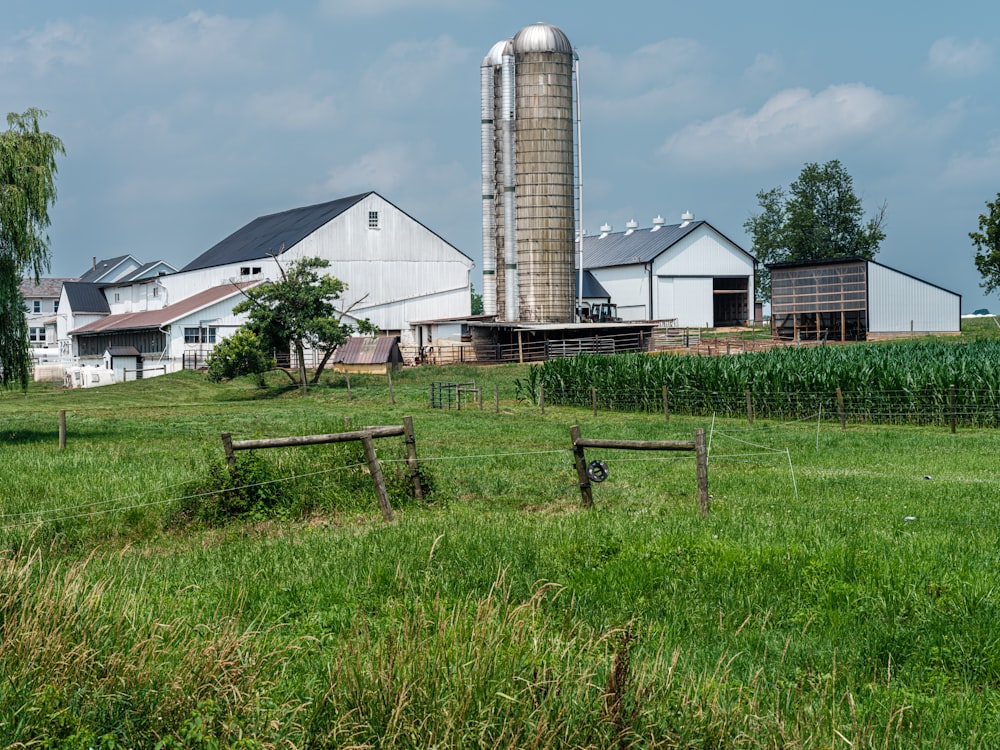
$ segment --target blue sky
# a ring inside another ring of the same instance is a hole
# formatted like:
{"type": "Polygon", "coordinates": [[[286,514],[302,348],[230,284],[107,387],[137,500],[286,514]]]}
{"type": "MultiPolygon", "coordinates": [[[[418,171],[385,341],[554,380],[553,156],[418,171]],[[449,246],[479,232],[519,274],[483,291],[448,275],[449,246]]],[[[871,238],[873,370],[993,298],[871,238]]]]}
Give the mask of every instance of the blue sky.
{"type": "Polygon", "coordinates": [[[257,216],[374,189],[476,260],[480,271],[479,64],[494,43],[539,20],[564,30],[580,55],[585,228],[593,233],[606,221],[619,230],[632,218],[645,228],[658,213],[674,223],[687,209],[750,250],[743,223],[758,210],[757,191],[793,182],[805,163],[840,159],[870,214],[887,202],[886,239],[876,260],[962,294],[964,312],[985,306],[1000,312],[1000,299],[983,296],[968,235],[1000,188],[1000,11],[994,0],[944,4],[888,2],[635,2],[600,3],[479,0],[316,0],[284,3],[168,0],[81,2],[70,0],[4,1],[0,38],[0,100],[5,113],[38,107],[50,112],[43,125],[63,139],[68,154],[59,162],[59,198],[51,217],[52,276],[76,276],[88,269],[91,259],[130,253],[145,261],[163,258],[179,267],[257,216]]]}

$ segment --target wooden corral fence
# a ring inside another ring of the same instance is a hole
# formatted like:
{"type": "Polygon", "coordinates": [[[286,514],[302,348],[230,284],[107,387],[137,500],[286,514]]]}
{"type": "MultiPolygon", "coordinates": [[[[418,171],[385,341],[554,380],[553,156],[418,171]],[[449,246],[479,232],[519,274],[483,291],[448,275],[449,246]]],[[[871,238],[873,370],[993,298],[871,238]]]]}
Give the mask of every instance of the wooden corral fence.
{"type": "MultiPolygon", "coordinates": [[[[579,426],[573,425],[570,430],[575,466],[577,471],[583,506],[590,509],[593,505],[591,485],[591,473],[595,471],[603,473],[607,471],[600,462],[594,462],[589,466],[586,461],[585,448],[597,448],[631,450],[684,451],[695,451],[698,494],[698,510],[700,515],[704,517],[708,515],[709,509],[707,454],[704,428],[695,429],[693,441],[653,441],[619,440],[585,438],[581,436],[579,426]]],[[[603,481],[603,477],[597,476],[597,481],[603,481]]]]}
{"type": "Polygon", "coordinates": [[[374,439],[398,436],[404,436],[407,449],[407,464],[413,484],[415,499],[423,500],[423,493],[419,474],[413,427],[411,417],[404,417],[403,426],[375,426],[356,431],[328,434],[233,441],[229,432],[222,433],[222,440],[228,463],[231,470],[235,469],[235,452],[239,450],[261,449],[359,441],[362,443],[368,465],[384,520],[389,523],[395,519],[388,496],[383,475],[374,445],[374,439]]]}

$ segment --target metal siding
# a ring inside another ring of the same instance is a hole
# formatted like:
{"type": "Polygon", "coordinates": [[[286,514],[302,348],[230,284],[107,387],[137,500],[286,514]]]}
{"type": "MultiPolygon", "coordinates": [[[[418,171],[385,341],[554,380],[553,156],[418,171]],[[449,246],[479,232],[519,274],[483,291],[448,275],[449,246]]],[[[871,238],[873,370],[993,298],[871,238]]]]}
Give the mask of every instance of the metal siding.
{"type": "Polygon", "coordinates": [[[678,325],[686,327],[711,327],[714,323],[712,278],[675,277],[673,281],[674,295],[674,310],[678,325]]]}
{"type": "Polygon", "coordinates": [[[650,318],[648,310],[649,290],[647,270],[643,264],[597,269],[591,271],[596,280],[604,287],[610,297],[610,301],[618,306],[620,317],[627,320],[646,320],[650,318]]]}
{"type": "Polygon", "coordinates": [[[869,305],[869,330],[873,333],[926,332],[956,332],[960,330],[960,296],[876,263],[868,263],[869,305]]]}
{"type": "Polygon", "coordinates": [[[753,276],[753,263],[752,259],[729,243],[722,240],[715,234],[705,230],[684,237],[666,252],[657,257],[653,263],[653,274],[661,276],[753,276]]]}

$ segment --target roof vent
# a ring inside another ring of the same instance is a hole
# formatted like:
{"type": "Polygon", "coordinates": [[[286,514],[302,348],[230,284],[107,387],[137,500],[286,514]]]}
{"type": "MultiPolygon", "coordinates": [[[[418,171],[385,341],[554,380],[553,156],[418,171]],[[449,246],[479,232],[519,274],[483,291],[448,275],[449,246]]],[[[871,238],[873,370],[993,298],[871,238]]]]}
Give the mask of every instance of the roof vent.
{"type": "Polygon", "coordinates": [[[626,224],[626,230],[625,234],[629,235],[634,232],[638,225],[635,220],[629,220],[626,224]]]}
{"type": "Polygon", "coordinates": [[[601,234],[600,237],[603,238],[607,236],[613,229],[611,225],[607,223],[601,225],[600,230],[601,234]]]}
{"type": "Polygon", "coordinates": [[[681,216],[682,222],[680,226],[685,227],[691,223],[694,218],[694,214],[689,211],[685,211],[681,216]]]}
{"type": "Polygon", "coordinates": [[[651,231],[657,231],[665,224],[665,220],[661,215],[657,215],[652,221],[652,227],[651,231]]]}

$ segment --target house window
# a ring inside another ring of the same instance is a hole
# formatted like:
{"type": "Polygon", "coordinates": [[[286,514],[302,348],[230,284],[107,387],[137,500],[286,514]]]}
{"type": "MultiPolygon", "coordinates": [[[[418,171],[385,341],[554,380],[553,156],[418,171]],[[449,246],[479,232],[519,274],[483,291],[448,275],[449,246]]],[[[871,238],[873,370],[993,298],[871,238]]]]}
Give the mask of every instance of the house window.
{"type": "Polygon", "coordinates": [[[379,229],[379,215],[378,211],[368,211],[368,225],[369,229],[379,229]]]}
{"type": "Polygon", "coordinates": [[[45,330],[43,327],[29,327],[29,341],[33,343],[43,343],[46,341],[45,330]]]}
{"type": "Polygon", "coordinates": [[[241,267],[240,270],[240,275],[243,276],[249,276],[251,272],[251,271],[250,267],[241,267]]]}
{"type": "Polygon", "coordinates": [[[159,288],[155,286],[152,289],[152,296],[155,298],[159,296],[158,294],[159,288]]]}
{"type": "Polygon", "coordinates": [[[59,307],[59,302],[60,301],[56,300],[53,305],[53,312],[57,314],[59,307]]]}
{"type": "Polygon", "coordinates": [[[240,276],[257,276],[261,274],[261,267],[240,267],[240,276]]]}
{"type": "Polygon", "coordinates": [[[40,313],[41,311],[41,301],[39,300],[34,300],[33,303],[33,312],[36,313],[40,313]]]}
{"type": "Polygon", "coordinates": [[[184,327],[184,344],[216,343],[216,327],[184,327]]]}

